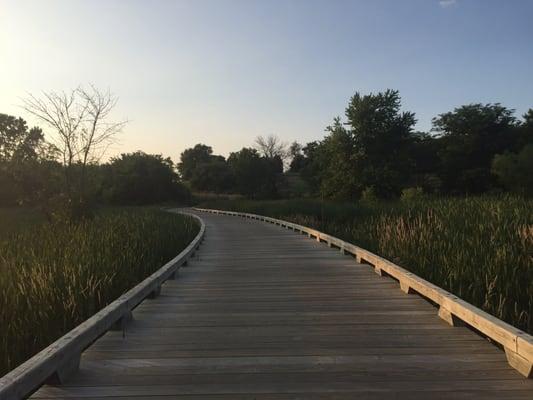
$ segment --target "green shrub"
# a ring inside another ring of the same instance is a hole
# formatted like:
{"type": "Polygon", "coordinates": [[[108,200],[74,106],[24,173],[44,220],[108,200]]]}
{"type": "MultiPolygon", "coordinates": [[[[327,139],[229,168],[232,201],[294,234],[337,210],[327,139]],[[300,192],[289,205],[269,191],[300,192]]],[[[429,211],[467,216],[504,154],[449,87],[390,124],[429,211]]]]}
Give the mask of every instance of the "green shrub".
{"type": "Polygon", "coordinates": [[[518,154],[508,152],[500,155],[496,155],[492,163],[492,171],[498,178],[503,185],[515,193],[528,196],[533,196],[533,144],[525,146],[518,154]]]}
{"type": "Polygon", "coordinates": [[[423,200],[426,196],[422,188],[420,187],[409,187],[411,188],[406,188],[402,190],[401,197],[400,197],[402,201],[408,202],[417,201],[423,200]]]}
{"type": "Polygon", "coordinates": [[[378,201],[378,196],[374,187],[371,186],[364,189],[361,195],[361,201],[369,203],[374,203],[378,201]]]}

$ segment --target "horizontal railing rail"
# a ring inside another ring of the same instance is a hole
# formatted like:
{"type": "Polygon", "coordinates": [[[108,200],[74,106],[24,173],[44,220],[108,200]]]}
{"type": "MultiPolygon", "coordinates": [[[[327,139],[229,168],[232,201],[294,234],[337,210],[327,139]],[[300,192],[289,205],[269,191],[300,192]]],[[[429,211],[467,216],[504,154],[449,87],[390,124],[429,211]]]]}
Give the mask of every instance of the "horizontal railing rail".
{"type": "Polygon", "coordinates": [[[314,238],[318,241],[327,243],[330,247],[335,246],[344,254],[348,253],[354,256],[357,262],[369,264],[374,267],[376,273],[380,275],[387,275],[395,279],[399,282],[401,290],[408,294],[418,294],[439,306],[438,316],[453,326],[465,324],[473,328],[494,342],[502,346],[510,365],[524,376],[531,378],[533,362],[533,336],[514,327],[487,313],[447,291],[427,281],[384,258],[348,242],[308,227],[286,221],[264,216],[248,213],[209,209],[195,208],[195,210],[203,212],[243,217],[267,222],[307,234],[310,238],[314,238]]]}
{"type": "Polygon", "coordinates": [[[193,214],[182,212],[181,213],[192,217],[199,221],[200,229],[197,235],[185,249],[155,272],[140,283],[37,354],[10,372],[0,379],[0,400],[24,399],[45,383],[62,383],[74,372],[78,369],[82,352],[107,331],[114,328],[124,329],[125,325],[131,318],[133,309],[148,297],[155,297],[160,293],[162,284],[169,279],[174,279],[180,267],[186,264],[188,259],[193,256],[203,240],[205,235],[205,225],[201,218],[193,214]]]}

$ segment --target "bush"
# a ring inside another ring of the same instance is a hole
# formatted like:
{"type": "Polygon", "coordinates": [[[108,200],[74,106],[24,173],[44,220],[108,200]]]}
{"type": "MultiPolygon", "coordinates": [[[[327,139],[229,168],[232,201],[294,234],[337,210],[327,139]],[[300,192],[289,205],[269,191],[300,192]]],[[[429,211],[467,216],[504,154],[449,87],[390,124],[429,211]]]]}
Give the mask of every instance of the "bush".
{"type": "Polygon", "coordinates": [[[379,200],[378,196],[374,187],[368,187],[363,190],[363,191],[361,195],[361,201],[368,203],[374,203],[378,201],[379,200]]]}
{"type": "Polygon", "coordinates": [[[113,158],[110,164],[106,166],[103,194],[104,199],[113,204],[128,205],[143,205],[167,202],[179,202],[185,204],[189,204],[191,198],[190,191],[179,181],[179,177],[174,170],[174,166],[171,160],[160,155],[153,155],[140,152],[123,154],[119,157],[113,158]]]}
{"type": "Polygon", "coordinates": [[[411,188],[406,188],[402,190],[401,196],[401,200],[407,202],[417,201],[422,200],[426,198],[426,196],[422,188],[420,187],[409,187],[411,188]]]}
{"type": "Polygon", "coordinates": [[[529,196],[533,196],[533,144],[525,146],[518,154],[508,152],[501,155],[496,155],[492,163],[492,171],[499,179],[502,184],[507,188],[518,194],[529,196]]]}

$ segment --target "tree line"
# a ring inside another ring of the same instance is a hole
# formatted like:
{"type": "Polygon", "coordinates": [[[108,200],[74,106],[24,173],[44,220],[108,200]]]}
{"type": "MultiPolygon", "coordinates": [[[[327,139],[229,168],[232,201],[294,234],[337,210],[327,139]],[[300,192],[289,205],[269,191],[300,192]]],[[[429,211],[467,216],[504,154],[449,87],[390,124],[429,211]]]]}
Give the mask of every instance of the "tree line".
{"type": "Polygon", "coordinates": [[[277,198],[291,196],[313,196],[331,199],[352,200],[364,197],[395,198],[405,192],[441,195],[464,195],[510,191],[527,196],[533,196],[533,108],[519,119],[514,111],[497,103],[464,105],[434,117],[430,133],[414,130],[416,119],[414,112],[401,111],[400,92],[393,90],[367,94],[356,93],[349,101],[343,118],[337,117],[327,129],[324,139],[302,145],[296,142],[289,146],[274,135],[258,137],[253,145],[231,153],[227,158],[214,154],[210,146],[199,144],[182,152],[178,164],[161,155],[138,152],[122,154],[103,163],[100,158],[124,125],[126,121],[112,122],[109,117],[117,99],[111,94],[91,87],[87,89],[78,88],[68,93],[48,93],[39,98],[30,95],[23,107],[47,127],[47,140],[41,127],[30,128],[22,118],[0,113],[0,206],[29,205],[41,208],[50,217],[65,215],[69,218],[81,218],[90,214],[96,203],[128,205],[159,203],[169,201],[187,203],[191,200],[191,191],[239,194],[251,198],[277,198]]]}
{"type": "Polygon", "coordinates": [[[178,166],[178,170],[182,178],[187,181],[193,190],[220,193],[238,193],[250,198],[271,198],[279,196],[279,185],[283,173],[284,149],[275,136],[271,136],[265,139],[261,137],[257,139],[257,143],[262,143],[259,148],[245,147],[239,151],[231,153],[228,158],[218,155],[214,155],[211,147],[201,144],[195,146],[182,152],[178,166]]]}
{"type": "Polygon", "coordinates": [[[24,102],[24,109],[48,128],[46,140],[42,129],[38,127],[29,128],[24,119],[0,113],[0,206],[25,205],[41,209],[49,219],[63,219],[74,220],[90,217],[96,205],[101,203],[121,205],[139,205],[159,203],[168,201],[186,203],[190,201],[190,192],[182,182],[171,159],[155,154],[146,154],[140,151],[111,158],[108,162],[100,162],[107,149],[113,142],[127,121],[112,121],[110,117],[118,99],[112,94],[91,86],[87,88],[79,87],[69,92],[57,92],[44,93],[39,97],[30,95],[24,102]]]}
{"type": "Polygon", "coordinates": [[[356,93],[350,100],[345,110],[345,119],[338,117],[327,127],[324,139],[301,145],[296,142],[288,146],[275,137],[258,138],[255,149],[245,148],[229,155],[228,159],[213,154],[210,146],[198,145],[182,153],[179,167],[182,177],[188,181],[193,189],[217,192],[236,192],[251,198],[286,196],[287,177],[298,175],[306,184],[305,190],[296,191],[295,195],[305,195],[342,200],[352,200],[367,196],[381,198],[396,198],[406,191],[439,195],[468,195],[509,191],[528,196],[533,194],[533,110],[532,108],[519,120],[514,111],[499,104],[468,104],[439,115],[432,120],[431,132],[421,132],[414,129],[416,118],[414,113],[402,111],[399,91],[387,90],[383,92],[366,94],[356,93]],[[290,174],[282,174],[285,161],[290,174]]]}
{"type": "Polygon", "coordinates": [[[122,154],[104,163],[94,162],[88,163],[85,167],[80,163],[73,163],[67,166],[62,163],[55,147],[45,141],[42,129],[36,127],[29,129],[25,120],[0,113],[0,205],[4,207],[22,205],[39,208],[50,218],[56,217],[74,219],[89,216],[96,205],[102,203],[114,205],[142,205],[173,201],[188,203],[190,199],[190,192],[181,181],[172,160],[156,154],[147,154],[140,151],[122,154]]]}

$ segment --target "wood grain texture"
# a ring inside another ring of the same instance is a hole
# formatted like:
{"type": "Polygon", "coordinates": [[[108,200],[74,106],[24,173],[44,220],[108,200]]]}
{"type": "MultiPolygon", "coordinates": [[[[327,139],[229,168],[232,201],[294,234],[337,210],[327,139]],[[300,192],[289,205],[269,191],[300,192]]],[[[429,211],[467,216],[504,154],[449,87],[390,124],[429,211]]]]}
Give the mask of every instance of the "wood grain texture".
{"type": "Polygon", "coordinates": [[[133,312],[133,320],[126,326],[125,337],[119,331],[109,331],[83,353],[79,371],[62,386],[44,386],[32,396],[38,399],[222,399],[441,399],[527,399],[533,395],[533,381],[525,379],[508,365],[504,352],[466,327],[452,327],[437,316],[438,309],[420,297],[404,294],[394,280],[376,275],[372,266],[359,264],[350,256],[297,232],[254,219],[199,213],[207,227],[205,241],[176,280],[166,281],[158,297],[144,301],[133,312]]]}

